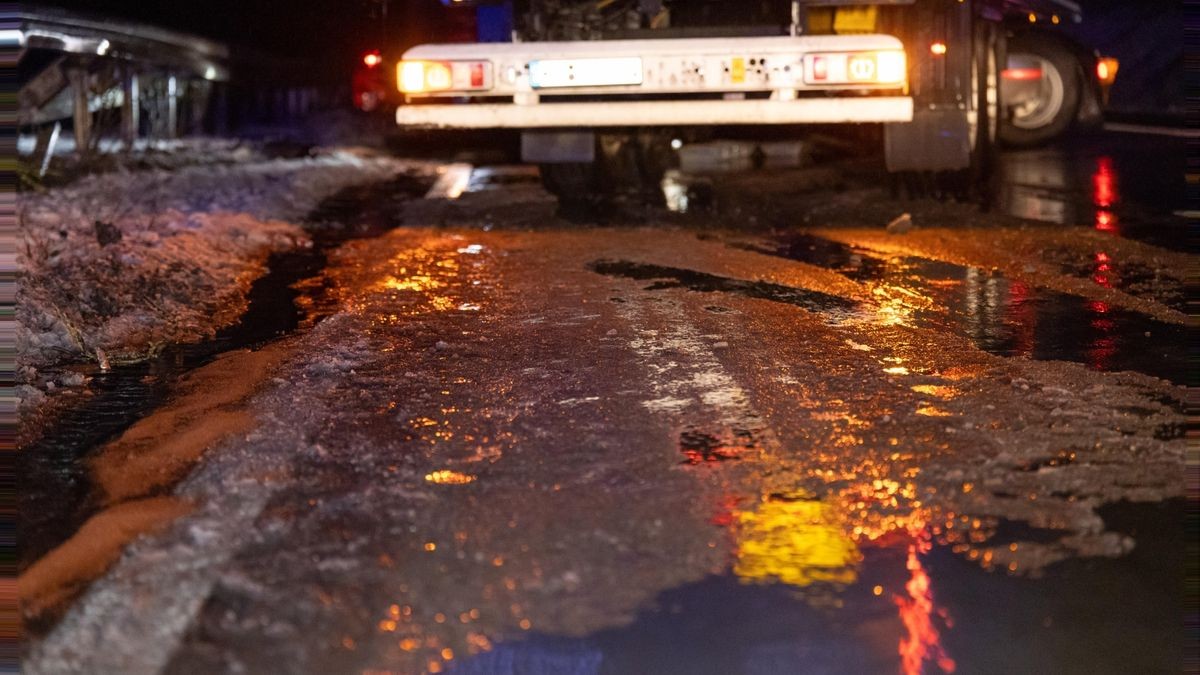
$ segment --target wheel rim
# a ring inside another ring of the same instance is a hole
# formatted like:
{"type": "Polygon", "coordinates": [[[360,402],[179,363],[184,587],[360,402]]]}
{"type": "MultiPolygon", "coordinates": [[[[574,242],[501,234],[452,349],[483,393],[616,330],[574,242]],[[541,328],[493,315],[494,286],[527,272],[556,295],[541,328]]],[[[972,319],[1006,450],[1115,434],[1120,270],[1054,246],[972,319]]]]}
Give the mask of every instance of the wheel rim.
{"type": "Polygon", "coordinates": [[[1065,100],[1065,88],[1063,75],[1051,62],[1038,56],[1021,54],[1010,58],[1010,67],[1027,67],[1040,69],[1041,77],[1038,83],[1038,92],[1036,96],[1012,107],[1011,124],[1016,128],[1028,130],[1037,129],[1052,123],[1062,110],[1065,100]]]}

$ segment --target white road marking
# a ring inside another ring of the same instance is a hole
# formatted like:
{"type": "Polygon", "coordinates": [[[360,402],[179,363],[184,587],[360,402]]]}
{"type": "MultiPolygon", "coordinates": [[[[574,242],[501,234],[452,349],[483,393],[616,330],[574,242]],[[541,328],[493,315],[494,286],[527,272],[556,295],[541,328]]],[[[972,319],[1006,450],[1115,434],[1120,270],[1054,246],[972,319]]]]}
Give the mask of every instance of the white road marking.
{"type": "Polygon", "coordinates": [[[1200,138],[1200,129],[1195,129],[1179,127],[1171,127],[1144,125],[1111,122],[1104,124],[1104,129],[1111,132],[1166,136],[1184,138],[1200,138]]]}
{"type": "Polygon", "coordinates": [[[651,411],[683,416],[682,422],[699,425],[714,424],[713,433],[736,429],[752,432],[761,443],[766,432],[761,417],[753,407],[746,392],[725,369],[710,347],[711,336],[703,335],[692,325],[681,306],[674,302],[622,303],[617,311],[631,326],[634,337],[628,344],[642,359],[649,378],[646,389],[656,397],[642,402],[643,407],[651,411]],[[648,328],[646,324],[655,325],[656,329],[648,328]]]}

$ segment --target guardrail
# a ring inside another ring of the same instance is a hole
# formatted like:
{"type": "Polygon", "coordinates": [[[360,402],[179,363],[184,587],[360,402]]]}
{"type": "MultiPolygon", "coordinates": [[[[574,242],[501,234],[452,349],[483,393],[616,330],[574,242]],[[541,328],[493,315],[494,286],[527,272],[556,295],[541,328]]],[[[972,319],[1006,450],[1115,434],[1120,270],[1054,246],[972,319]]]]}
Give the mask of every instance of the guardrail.
{"type": "Polygon", "coordinates": [[[63,119],[72,119],[76,151],[86,153],[94,146],[97,117],[119,109],[120,136],[131,147],[145,126],[151,135],[169,138],[179,135],[181,118],[195,126],[203,116],[213,84],[229,80],[229,50],[225,45],[196,36],[130,21],[97,17],[50,8],[19,10],[16,22],[0,31],[0,44],[19,48],[18,62],[31,73],[18,92],[18,123],[24,127],[40,127],[36,154],[50,155],[63,119]]]}

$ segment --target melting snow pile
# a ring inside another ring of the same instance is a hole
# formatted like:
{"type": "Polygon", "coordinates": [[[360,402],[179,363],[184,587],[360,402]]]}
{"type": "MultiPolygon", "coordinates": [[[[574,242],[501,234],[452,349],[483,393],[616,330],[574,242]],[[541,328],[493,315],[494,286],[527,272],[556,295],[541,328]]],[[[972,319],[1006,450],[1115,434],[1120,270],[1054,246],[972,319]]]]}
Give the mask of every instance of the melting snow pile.
{"type": "MultiPolygon", "coordinates": [[[[63,188],[22,195],[18,205],[20,277],[18,295],[18,362],[24,382],[34,382],[37,369],[66,361],[92,360],[103,364],[142,359],[164,344],[201,340],[236,320],[245,309],[249,284],[265,273],[268,255],[308,244],[308,238],[296,222],[326,197],[350,185],[386,179],[405,167],[397,160],[347,151],[332,151],[312,158],[200,165],[169,171],[121,172],[91,176],[63,188]]],[[[35,388],[25,386],[22,393],[23,404],[40,397],[35,388]]]]}

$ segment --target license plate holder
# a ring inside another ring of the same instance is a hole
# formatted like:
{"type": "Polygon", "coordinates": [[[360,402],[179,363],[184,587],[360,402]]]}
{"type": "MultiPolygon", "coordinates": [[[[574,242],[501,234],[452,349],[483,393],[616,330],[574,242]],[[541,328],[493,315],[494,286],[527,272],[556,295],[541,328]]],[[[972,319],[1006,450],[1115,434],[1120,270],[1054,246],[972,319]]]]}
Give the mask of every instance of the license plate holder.
{"type": "Polygon", "coordinates": [[[639,85],[643,83],[642,59],[638,57],[550,59],[535,60],[529,63],[529,84],[535,89],[623,86],[639,85]]]}

